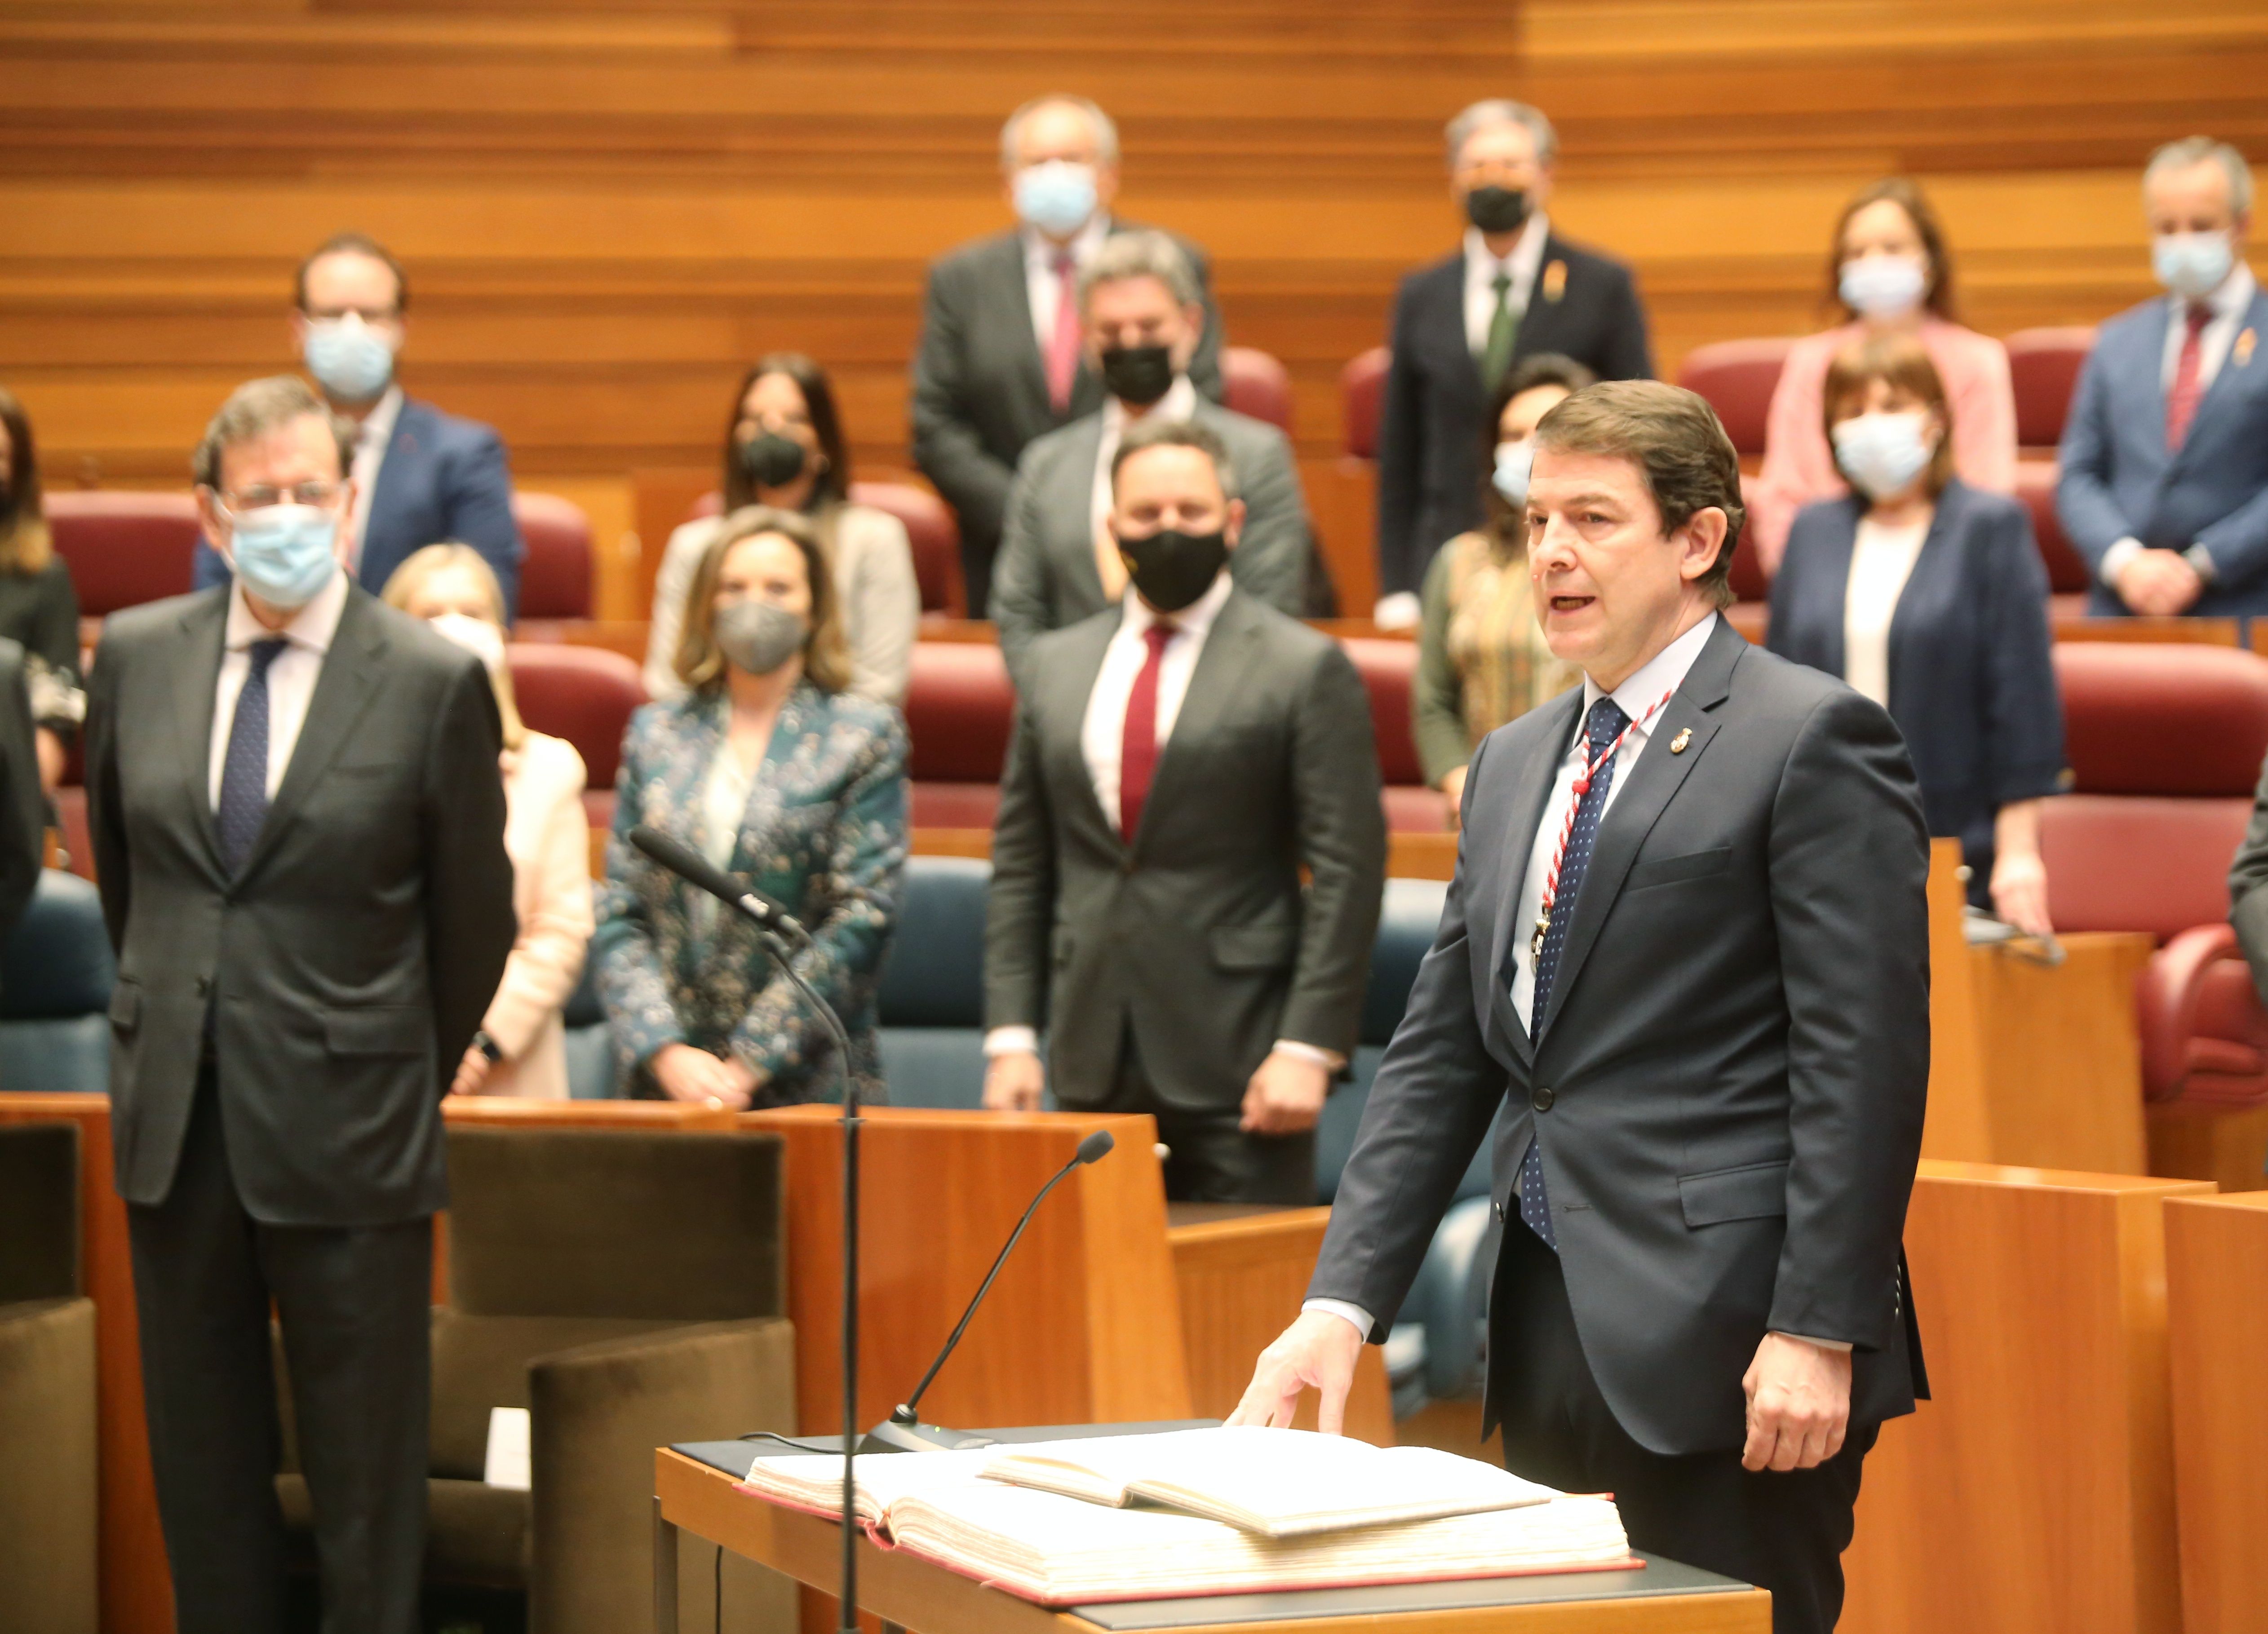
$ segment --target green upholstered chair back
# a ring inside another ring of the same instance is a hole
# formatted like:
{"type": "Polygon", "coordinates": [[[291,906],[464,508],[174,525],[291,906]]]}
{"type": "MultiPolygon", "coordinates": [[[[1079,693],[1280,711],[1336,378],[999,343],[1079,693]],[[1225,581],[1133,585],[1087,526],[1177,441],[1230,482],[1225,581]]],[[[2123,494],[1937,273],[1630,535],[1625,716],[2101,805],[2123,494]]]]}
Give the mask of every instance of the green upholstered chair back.
{"type": "Polygon", "coordinates": [[[0,1125],[0,1305],[27,1300],[72,1298],[80,1292],[79,1141],[76,1124],[61,1122],[0,1125]]]}

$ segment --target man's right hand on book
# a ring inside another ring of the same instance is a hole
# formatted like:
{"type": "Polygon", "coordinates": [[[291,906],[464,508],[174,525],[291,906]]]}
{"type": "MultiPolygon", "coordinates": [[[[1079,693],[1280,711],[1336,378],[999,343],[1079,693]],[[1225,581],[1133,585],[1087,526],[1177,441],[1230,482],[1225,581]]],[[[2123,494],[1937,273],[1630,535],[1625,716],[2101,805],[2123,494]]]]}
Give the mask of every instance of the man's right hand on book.
{"type": "Polygon", "coordinates": [[[1319,1394],[1318,1428],[1324,1433],[1337,1434],[1343,1432],[1344,1408],[1364,1338],[1349,1321],[1325,1310],[1305,1312],[1261,1354],[1254,1375],[1228,1424],[1291,1427],[1303,1391],[1313,1387],[1319,1394]]]}

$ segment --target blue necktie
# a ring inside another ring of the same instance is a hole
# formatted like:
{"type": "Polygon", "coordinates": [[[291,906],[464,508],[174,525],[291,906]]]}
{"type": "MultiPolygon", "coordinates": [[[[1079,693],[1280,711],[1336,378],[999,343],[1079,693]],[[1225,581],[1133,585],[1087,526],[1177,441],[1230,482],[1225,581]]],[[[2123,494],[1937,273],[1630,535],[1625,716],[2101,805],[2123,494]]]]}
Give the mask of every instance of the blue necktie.
{"type": "MultiPolygon", "coordinates": [[[[1530,1012],[1530,1035],[1539,1038],[1559,962],[1614,776],[1613,761],[1602,758],[1630,721],[1626,714],[1610,697],[1602,696],[1592,706],[1586,721],[1587,758],[1598,765],[1580,800],[1568,837],[1548,925],[1536,961],[1530,1012]]],[[[1556,1252],[1556,1233],[1550,1217],[1538,1142],[1532,1137],[1518,1173],[1518,1193],[1521,1220],[1556,1252]]]]}
{"type": "Polygon", "coordinates": [[[224,764],[216,825],[224,863],[232,876],[239,871],[258,836],[269,809],[268,781],[270,709],[268,677],[269,667],[289,644],[277,637],[255,642],[248,650],[249,669],[236,703],[224,764]]]}

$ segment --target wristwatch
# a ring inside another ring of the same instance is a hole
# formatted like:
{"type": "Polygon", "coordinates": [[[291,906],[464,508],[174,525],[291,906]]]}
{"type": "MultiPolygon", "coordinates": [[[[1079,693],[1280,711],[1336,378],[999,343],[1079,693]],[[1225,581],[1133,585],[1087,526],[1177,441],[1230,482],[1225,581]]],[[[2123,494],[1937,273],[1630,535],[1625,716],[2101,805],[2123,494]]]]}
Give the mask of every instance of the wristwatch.
{"type": "Polygon", "coordinates": [[[492,1065],[504,1060],[504,1052],[485,1029],[476,1031],[472,1041],[473,1046],[480,1051],[492,1065]]]}

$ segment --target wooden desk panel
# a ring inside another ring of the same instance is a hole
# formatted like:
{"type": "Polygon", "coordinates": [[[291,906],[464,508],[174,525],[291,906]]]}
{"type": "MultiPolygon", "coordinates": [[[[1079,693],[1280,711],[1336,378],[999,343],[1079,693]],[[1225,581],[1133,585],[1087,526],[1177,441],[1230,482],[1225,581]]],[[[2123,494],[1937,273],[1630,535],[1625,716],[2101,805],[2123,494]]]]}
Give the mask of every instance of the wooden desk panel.
{"type": "Polygon", "coordinates": [[[1986,1162],[1992,1155],[1991,1125],[1978,1047],[1975,991],[1962,925],[1965,887],[1959,877],[1962,852],[1957,840],[1933,840],[1927,884],[1932,1049],[1922,1152],[1924,1158],[1986,1162]]]}
{"type": "Polygon", "coordinates": [[[2105,1174],[2148,1174],[2134,990],[2136,978],[2154,951],[2152,938],[2139,933],[2082,933],[2062,938],[2065,963],[2049,968],[2001,946],[1967,947],[1993,1162],[2105,1174]]]}
{"type": "Polygon", "coordinates": [[[2268,1363],[2268,1192],[2235,1196],[2176,1199],[2165,1205],[2167,1285],[2174,1445],[2182,1588],[2186,1634],[2255,1634],[2268,1623],[2268,1404],[2262,1383],[2268,1363]]]}
{"type": "Polygon", "coordinates": [[[2204,1184],[1925,1160],[1904,1234],[1934,1400],[1887,1427],[1867,1465],[1854,1542],[1845,1559],[1850,1590],[1843,1626],[1848,1634],[1987,1634],[2036,1630],[2067,1634],[2176,1634],[2180,1625],[2166,1337],[2164,1200],[2208,1194],[2204,1184]]]}

